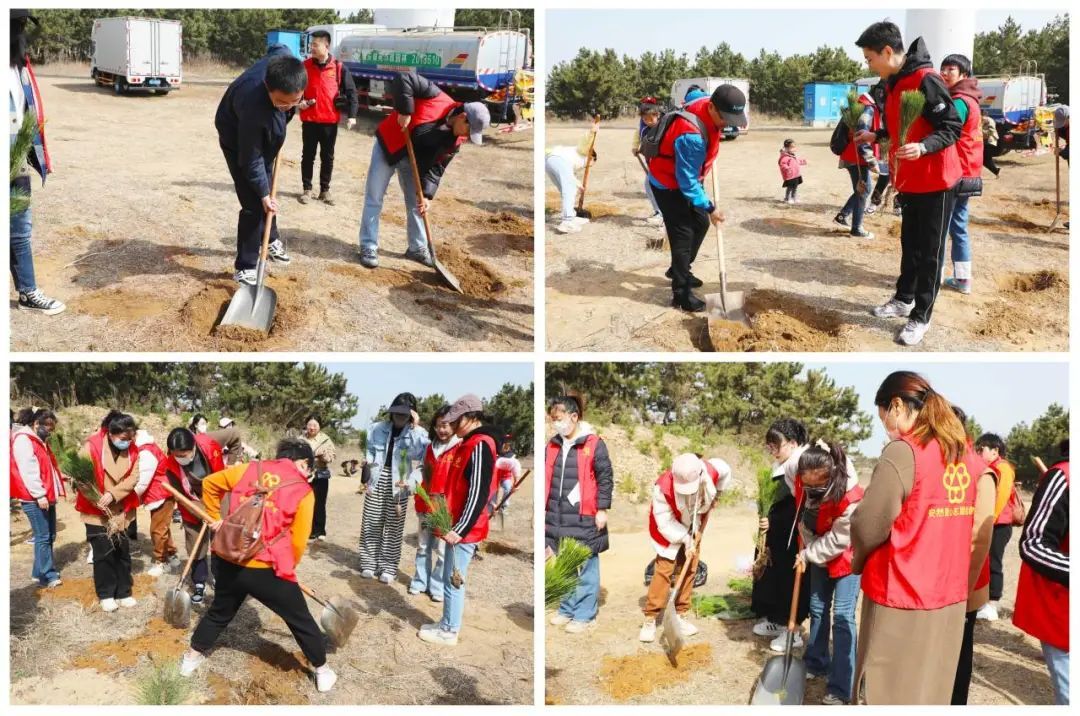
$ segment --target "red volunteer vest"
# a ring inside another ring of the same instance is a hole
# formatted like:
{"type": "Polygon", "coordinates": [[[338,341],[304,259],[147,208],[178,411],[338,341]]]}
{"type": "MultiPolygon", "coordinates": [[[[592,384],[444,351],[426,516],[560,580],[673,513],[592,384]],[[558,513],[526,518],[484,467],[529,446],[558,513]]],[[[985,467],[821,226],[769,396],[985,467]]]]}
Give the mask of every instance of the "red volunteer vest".
{"type": "MultiPolygon", "coordinates": [[[[595,516],[597,512],[598,492],[593,462],[595,454],[596,446],[601,438],[595,434],[589,434],[580,448],[576,450],[578,488],[580,493],[579,512],[580,516],[595,516]]],[[[555,464],[558,460],[561,452],[561,446],[553,440],[547,444],[545,459],[546,479],[545,502],[545,508],[548,503],[554,472],[555,464]]]]}
{"type": "MultiPolygon", "coordinates": [[[[100,430],[89,438],[87,442],[88,450],[94,469],[97,488],[103,495],[105,491],[105,475],[102,460],[102,454],[107,436],[104,430],[100,430]]],[[[75,506],[76,510],[81,513],[100,516],[104,513],[80,493],[78,493],[75,506]]],[[[140,448],[132,441],[127,453],[130,465],[128,471],[121,477],[121,481],[138,469],[138,455],[140,448]]],[[[139,502],[138,496],[132,491],[119,505],[123,512],[137,509],[139,502]]],[[[116,514],[116,508],[111,504],[109,510],[116,514]]]]}
{"type": "Polygon", "coordinates": [[[35,458],[40,468],[41,480],[46,492],[45,496],[50,504],[57,502],[57,485],[59,485],[59,496],[66,496],[60,469],[56,458],[49,445],[40,439],[36,434],[28,433],[18,433],[12,435],[10,439],[11,446],[10,455],[10,494],[12,498],[24,501],[34,501],[21,477],[20,472],[14,457],[14,448],[15,440],[21,437],[28,439],[32,446],[35,458]]]}
{"type": "MultiPolygon", "coordinates": [[[[982,567],[974,589],[978,590],[988,586],[991,578],[990,567],[990,559],[988,555],[982,567]]],[[[1001,512],[995,516],[995,527],[999,524],[1003,524],[1007,525],[1011,524],[1011,516],[1012,500],[1010,499],[1001,512]],[[1004,516],[1006,521],[1001,521],[1004,516]]],[[[1000,457],[992,463],[988,463],[987,466],[995,475],[995,484],[1002,478],[998,466],[1001,461],[1000,457]]],[[[1015,495],[1015,484],[1014,482],[1013,495],[1015,495]]],[[[995,490],[995,503],[997,498],[995,490]]]]}
{"type": "MultiPolygon", "coordinates": [[[[158,470],[161,475],[161,479],[167,479],[171,485],[197,504],[201,503],[200,499],[194,495],[187,477],[179,463],[170,454],[163,462],[159,463],[158,470]]],[[[210,474],[222,471],[226,467],[221,446],[207,435],[198,433],[195,436],[196,448],[207,462],[210,474]]],[[[178,504],[178,508],[184,521],[188,524],[197,526],[201,525],[202,520],[178,504]]],[[[159,476],[155,474],[155,481],[159,476]]]]}
{"type": "MultiPolygon", "coordinates": [[[[896,190],[901,193],[928,193],[947,190],[953,187],[962,176],[961,166],[956,146],[951,145],[937,152],[923,156],[918,159],[898,161],[895,157],[898,148],[905,140],[900,135],[900,113],[901,95],[906,90],[920,90],[922,79],[928,74],[937,72],[930,68],[921,68],[900,79],[888,92],[886,100],[886,124],[893,136],[889,148],[890,166],[894,168],[892,179],[896,190]]],[[[919,142],[932,133],[932,127],[921,115],[912,124],[908,131],[905,143],[919,142]]]]}
{"type": "Polygon", "coordinates": [[[310,57],[303,62],[307,73],[308,83],[303,96],[305,100],[315,99],[316,103],[313,107],[300,111],[300,121],[322,124],[338,124],[341,117],[340,111],[334,106],[334,101],[339,93],[339,88],[342,77],[343,66],[339,61],[331,56],[322,68],[310,57]]]}
{"type": "MultiPolygon", "coordinates": [[[[669,127],[661,142],[658,155],[648,162],[649,174],[668,189],[678,189],[678,183],[675,173],[675,140],[685,134],[699,134],[696,125],[681,117],[676,117],[669,127]]],[[[704,138],[706,146],[706,156],[699,173],[699,180],[703,180],[705,174],[712,166],[718,153],[720,138],[720,131],[716,130],[708,113],[708,108],[711,101],[711,97],[703,97],[686,105],[683,110],[700,117],[706,128],[708,136],[704,138]]]]}
{"type": "MultiPolygon", "coordinates": [[[[851,133],[849,129],[849,142],[840,156],[841,160],[850,164],[855,164],[864,165],[864,163],[856,150],[857,145],[851,140],[851,133]]],[[[881,128],[880,112],[875,108],[871,127],[871,131],[876,131],[881,128]]],[[[873,100],[860,95],[858,102],[864,106],[873,106],[873,100]]],[[[879,157],[879,148],[876,143],[871,145],[875,157],[879,157]]]]}
{"type": "MultiPolygon", "coordinates": [[[[859,502],[863,497],[864,489],[857,485],[843,495],[840,502],[829,501],[820,503],[814,529],[814,533],[818,536],[824,535],[831,531],[833,524],[851,505],[859,502]]],[[[851,567],[853,555],[853,546],[849,545],[842,554],[826,563],[826,568],[830,578],[839,579],[852,573],[851,567]]],[[[804,497],[804,486],[798,474],[796,478],[794,495],[797,505],[802,506],[804,497]]]]}
{"type": "Polygon", "coordinates": [[[268,496],[262,515],[262,531],[261,536],[264,546],[253,558],[271,565],[277,577],[292,582],[297,582],[295,571],[296,562],[290,531],[300,503],[312,490],[306,479],[289,459],[250,463],[239,481],[229,494],[228,515],[235,513],[259,488],[275,488],[268,496]]]}
{"type": "MultiPolygon", "coordinates": [[[[1013,622],[1015,626],[1034,637],[1064,651],[1069,651],[1069,593],[1068,588],[1039,574],[1026,563],[1022,563],[1017,589],[1013,622]]],[[[1069,485],[1069,463],[1065,461],[1054,465],[1050,468],[1063,470],[1069,485]]],[[[1065,554],[1069,553],[1068,538],[1068,534],[1060,547],[1065,554]]]]}
{"type": "Polygon", "coordinates": [[[909,436],[901,436],[912,447],[915,455],[915,476],[912,489],[891,529],[889,539],[868,556],[862,575],[861,587],[866,597],[881,605],[903,609],[931,610],[966,601],[967,596],[976,483],[983,467],[969,446],[960,462],[945,466],[938,441],[932,440],[922,447],[909,436]]]}
{"type": "MultiPolygon", "coordinates": [[[[656,484],[660,486],[661,491],[673,514],[677,520],[682,521],[682,516],[675,499],[673,474],[669,469],[659,477],[656,484]]],[[[671,544],[662,534],[659,529],[650,502],[649,521],[649,530],[651,538],[663,547],[667,548],[671,544]]],[[[707,461],[703,460],[703,464],[714,486],[718,485],[720,476],[717,470],[707,461]]]]}
{"type": "MultiPolygon", "coordinates": [[[[436,97],[428,99],[415,99],[410,127],[410,131],[419,126],[444,119],[454,109],[463,105],[462,101],[458,102],[442,91],[436,97]]],[[[387,152],[391,165],[399,160],[406,151],[404,135],[398,123],[399,112],[395,110],[378,125],[376,132],[387,152]]],[[[457,137],[456,147],[467,141],[467,137],[457,137]]]]}
{"type": "Polygon", "coordinates": [[[980,177],[983,165],[983,138],[981,126],[981,113],[979,104],[968,95],[954,95],[954,99],[959,98],[967,105],[968,114],[962,129],[961,135],[956,144],[957,152],[961,170],[961,177],[980,177]]]}
{"type": "MultiPolygon", "coordinates": [[[[445,494],[448,473],[451,466],[454,454],[460,443],[444,451],[437,459],[434,455],[433,446],[429,444],[425,453],[424,462],[431,470],[431,478],[423,482],[424,489],[431,495],[445,494]]],[[[417,495],[414,499],[414,505],[417,513],[425,514],[431,511],[427,504],[417,495]]]]}
{"type": "Polygon", "coordinates": [[[171,496],[167,493],[161,485],[164,477],[163,465],[166,461],[167,457],[163,451],[154,442],[141,446],[139,450],[151,453],[157,460],[157,464],[154,475],[149,486],[143,494],[141,502],[144,506],[162,500],[170,499],[171,496]]]}
{"type": "MultiPolygon", "coordinates": [[[[455,523],[465,511],[468,494],[468,482],[464,477],[465,470],[474,449],[479,444],[483,444],[490,450],[493,463],[497,452],[496,443],[491,436],[483,434],[475,434],[455,447],[447,476],[446,495],[448,507],[455,523]]],[[[476,543],[485,539],[489,529],[489,517],[487,509],[483,509],[472,528],[466,535],[462,535],[462,543],[476,543]]],[[[492,478],[488,495],[482,496],[485,505],[489,503],[498,489],[498,483],[492,478]]]]}

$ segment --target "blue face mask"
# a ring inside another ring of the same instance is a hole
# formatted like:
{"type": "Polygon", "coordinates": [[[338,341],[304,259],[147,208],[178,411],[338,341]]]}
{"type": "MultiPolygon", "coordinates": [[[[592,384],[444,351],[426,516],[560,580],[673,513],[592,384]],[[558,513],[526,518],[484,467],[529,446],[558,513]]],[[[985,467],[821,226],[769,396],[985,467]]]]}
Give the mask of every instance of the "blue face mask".
{"type": "Polygon", "coordinates": [[[132,442],[129,440],[111,440],[112,445],[118,450],[123,451],[128,450],[132,442]]]}

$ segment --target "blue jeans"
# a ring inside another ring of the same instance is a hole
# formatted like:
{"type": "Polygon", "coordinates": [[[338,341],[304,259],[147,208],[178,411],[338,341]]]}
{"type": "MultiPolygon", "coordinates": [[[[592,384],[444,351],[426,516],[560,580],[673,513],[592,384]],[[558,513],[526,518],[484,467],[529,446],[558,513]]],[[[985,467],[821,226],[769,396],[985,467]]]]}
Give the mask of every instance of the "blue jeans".
{"type": "Polygon", "coordinates": [[[968,228],[969,218],[969,197],[957,197],[954,206],[949,225],[949,234],[952,241],[951,258],[954,263],[954,273],[956,278],[970,279],[970,267],[968,267],[967,275],[958,275],[962,272],[955,272],[955,263],[970,263],[972,258],[968,228]]]}
{"type": "Polygon", "coordinates": [[[409,586],[411,590],[428,593],[439,601],[445,597],[443,579],[445,542],[435,537],[431,529],[421,526],[418,533],[418,546],[415,559],[415,575],[409,586]]]}
{"type": "Polygon", "coordinates": [[[563,157],[553,155],[547,157],[545,161],[545,170],[547,175],[552,181],[560,193],[561,199],[561,219],[565,220],[576,217],[575,204],[577,193],[577,186],[572,167],[563,157]]]}
{"type": "Polygon", "coordinates": [[[869,166],[848,165],[847,168],[852,186],[853,192],[839,213],[845,217],[852,215],[851,229],[853,233],[861,231],[865,206],[872,190],[869,166]],[[857,193],[857,185],[861,179],[865,185],[865,192],[861,195],[857,193]]]}
{"type": "Polygon", "coordinates": [[[60,573],[55,567],[53,555],[53,546],[56,536],[56,504],[50,504],[47,510],[42,510],[35,501],[20,501],[21,506],[30,523],[33,535],[34,561],[32,571],[32,577],[38,581],[41,586],[47,586],[50,582],[60,578],[60,573]]]}
{"type": "Polygon", "coordinates": [[[427,252],[427,239],[422,218],[417,211],[417,197],[409,161],[404,159],[393,165],[389,164],[385,154],[377,141],[373,147],[365,186],[364,207],[362,215],[359,236],[361,250],[378,251],[380,218],[384,200],[390,181],[396,172],[399,185],[403,194],[407,211],[407,223],[408,251],[413,252],[427,252]]]}
{"type": "MultiPolygon", "coordinates": [[[[488,506],[492,510],[500,503],[498,502],[508,495],[513,487],[513,479],[504,479],[500,481],[501,492],[501,496],[498,490],[493,494],[488,506]]],[[[508,498],[504,505],[504,509],[509,506],[508,498]]]]}
{"type": "Polygon", "coordinates": [[[32,220],[31,209],[10,216],[10,269],[16,289],[19,293],[26,293],[37,288],[36,283],[31,243],[32,229],[32,220]]]}
{"type": "Polygon", "coordinates": [[[1063,651],[1045,642],[1041,642],[1044,657],[1050,676],[1055,698],[1055,705],[1069,705],[1069,652],[1063,651]]]}
{"type": "Polygon", "coordinates": [[[457,633],[461,627],[465,603],[465,588],[468,584],[464,583],[459,587],[454,587],[451,582],[451,576],[455,567],[463,579],[467,579],[467,569],[475,552],[478,547],[478,543],[460,544],[446,546],[446,556],[443,563],[443,591],[444,595],[443,616],[440,624],[441,630],[457,633]]]}
{"type": "Polygon", "coordinates": [[[559,613],[579,622],[589,622],[595,619],[598,613],[600,582],[599,557],[595,554],[587,560],[582,568],[577,588],[571,595],[563,600],[558,609],[559,613]]]}
{"type": "Polygon", "coordinates": [[[810,597],[809,608],[811,619],[810,633],[805,658],[806,667],[811,674],[828,675],[827,691],[850,703],[856,652],[856,627],[855,610],[860,584],[860,576],[853,574],[837,579],[830,578],[826,568],[810,564],[810,597]],[[830,619],[831,620],[833,648],[830,661],[829,646],[830,619]]]}
{"type": "Polygon", "coordinates": [[[644,183],[644,188],[646,196],[654,213],[659,213],[660,210],[654,195],[651,183],[647,175],[645,176],[644,183]]]}

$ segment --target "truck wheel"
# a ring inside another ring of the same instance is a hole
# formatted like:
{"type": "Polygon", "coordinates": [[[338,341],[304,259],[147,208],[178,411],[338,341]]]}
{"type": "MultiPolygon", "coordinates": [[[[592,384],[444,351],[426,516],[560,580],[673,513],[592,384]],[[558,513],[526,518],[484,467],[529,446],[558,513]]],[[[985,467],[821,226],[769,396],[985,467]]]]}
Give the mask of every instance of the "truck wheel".
{"type": "Polygon", "coordinates": [[[124,92],[124,87],[123,83],[119,78],[114,81],[114,91],[116,95],[120,95],[124,92]]]}

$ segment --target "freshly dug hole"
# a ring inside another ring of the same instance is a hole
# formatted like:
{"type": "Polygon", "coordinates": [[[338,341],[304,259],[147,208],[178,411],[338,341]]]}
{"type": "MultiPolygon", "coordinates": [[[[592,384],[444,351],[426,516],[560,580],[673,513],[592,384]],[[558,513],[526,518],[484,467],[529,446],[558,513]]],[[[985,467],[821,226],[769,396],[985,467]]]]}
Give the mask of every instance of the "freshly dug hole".
{"type": "Polygon", "coordinates": [[[839,349],[843,323],[837,315],[807,304],[796,298],[770,290],[755,290],[746,296],[744,308],[752,326],[716,318],[708,318],[708,333],[713,350],[719,352],[802,351],[818,352],[839,349]]]}
{"type": "Polygon", "coordinates": [[[688,680],[694,672],[710,667],[712,663],[711,645],[704,643],[687,646],[678,655],[678,667],[673,667],[664,652],[651,652],[620,657],[604,657],[599,675],[601,687],[616,700],[623,701],[648,694],[658,689],[688,680]]]}
{"type": "Polygon", "coordinates": [[[222,279],[211,281],[193,296],[181,309],[181,320],[197,334],[212,338],[221,350],[246,350],[265,343],[272,337],[282,337],[302,326],[305,319],[303,290],[298,278],[270,276],[265,284],[277,293],[278,301],[273,321],[269,333],[236,326],[219,326],[238,285],[233,281],[222,279]]]}

